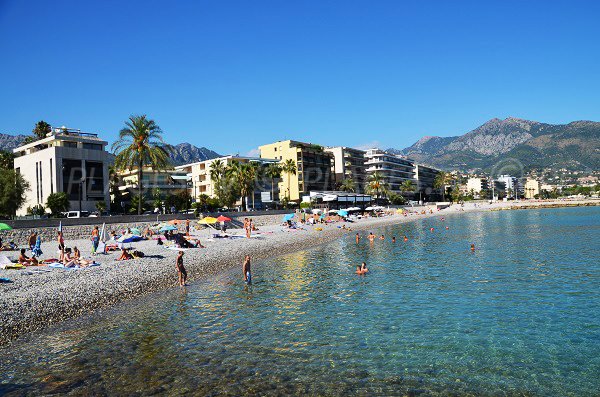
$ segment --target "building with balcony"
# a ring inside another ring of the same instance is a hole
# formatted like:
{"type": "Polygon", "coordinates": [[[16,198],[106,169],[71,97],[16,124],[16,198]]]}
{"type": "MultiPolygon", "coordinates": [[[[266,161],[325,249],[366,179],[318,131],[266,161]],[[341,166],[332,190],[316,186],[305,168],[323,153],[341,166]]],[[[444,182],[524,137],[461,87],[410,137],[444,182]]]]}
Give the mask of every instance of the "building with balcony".
{"type": "Polygon", "coordinates": [[[518,179],[509,175],[500,175],[497,180],[504,183],[505,187],[505,197],[517,199],[521,196],[523,192],[522,187],[518,179]]]}
{"type": "Polygon", "coordinates": [[[403,194],[401,186],[405,181],[409,181],[414,184],[416,189],[417,181],[415,178],[415,166],[412,160],[389,154],[379,149],[368,149],[365,154],[366,160],[365,164],[366,168],[367,177],[377,172],[382,175],[389,187],[389,191],[399,194],[403,194]]]}
{"type": "Polygon", "coordinates": [[[334,166],[334,155],[324,150],[323,146],[289,140],[259,146],[261,159],[275,159],[283,163],[287,160],[292,160],[296,165],[297,170],[296,175],[282,172],[282,180],[279,184],[280,198],[287,197],[292,201],[299,202],[303,196],[309,195],[311,191],[329,191],[334,190],[334,176],[332,170],[334,166]]]}
{"type": "Polygon", "coordinates": [[[481,177],[477,177],[473,178],[469,178],[467,181],[467,194],[473,193],[474,198],[481,198],[487,195],[484,193],[487,191],[489,186],[489,182],[487,178],[481,177]]]}
{"type": "MultiPolygon", "coordinates": [[[[206,195],[212,198],[217,198],[214,181],[211,176],[211,166],[217,160],[222,162],[225,167],[229,165],[234,161],[242,163],[256,163],[264,167],[270,164],[279,163],[279,160],[252,157],[234,156],[230,155],[175,167],[175,170],[183,172],[188,176],[190,193],[194,200],[198,200],[201,195],[206,195]]],[[[273,197],[271,197],[272,190],[271,181],[264,173],[259,173],[259,177],[256,182],[254,194],[254,199],[249,198],[249,208],[254,202],[254,208],[259,209],[263,209],[268,205],[277,201],[279,191],[278,180],[275,180],[273,186],[273,197]]],[[[236,204],[241,206],[241,201],[236,204]]]]}
{"type": "Polygon", "coordinates": [[[348,179],[353,179],[356,193],[364,193],[366,181],[366,168],[365,164],[366,160],[365,156],[366,152],[365,151],[341,146],[336,147],[329,147],[324,150],[332,154],[334,158],[332,171],[334,174],[334,180],[336,187],[339,187],[343,180],[348,179]]]}
{"type": "Polygon", "coordinates": [[[415,173],[414,178],[416,180],[415,185],[415,190],[413,195],[413,199],[424,200],[429,201],[436,200],[441,198],[440,190],[434,187],[436,177],[440,172],[440,170],[420,164],[414,164],[415,173]]]}
{"type": "MultiPolygon", "coordinates": [[[[144,167],[142,178],[142,193],[148,203],[152,202],[154,194],[159,191],[163,201],[167,196],[176,194],[184,190],[188,190],[188,185],[189,179],[187,173],[179,170],[170,169],[162,170],[156,170],[149,167],[144,167]]],[[[119,184],[119,188],[123,202],[129,202],[132,196],[138,194],[138,183],[139,177],[137,168],[118,171],[119,184]]]]}
{"type": "Polygon", "coordinates": [[[107,209],[110,205],[110,201],[108,185],[108,167],[112,157],[106,150],[107,142],[99,138],[97,134],[83,132],[79,130],[62,127],[52,129],[45,138],[18,147],[13,150],[16,157],[14,161],[15,171],[23,176],[30,186],[30,190],[25,193],[26,197],[25,203],[17,212],[18,216],[26,215],[26,208],[45,204],[48,196],[54,193],[63,192],[67,194],[71,210],[96,211],[96,202],[105,201],[107,209]]]}

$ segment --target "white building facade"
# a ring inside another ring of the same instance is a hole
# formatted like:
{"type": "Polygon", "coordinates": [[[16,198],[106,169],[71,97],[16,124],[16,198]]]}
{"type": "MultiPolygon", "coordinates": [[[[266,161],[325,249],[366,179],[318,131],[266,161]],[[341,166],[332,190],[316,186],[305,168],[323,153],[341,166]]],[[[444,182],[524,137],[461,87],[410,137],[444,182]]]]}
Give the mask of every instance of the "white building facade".
{"type": "Polygon", "coordinates": [[[67,194],[70,205],[70,210],[79,211],[96,211],[96,202],[105,201],[107,210],[110,205],[108,175],[108,168],[110,161],[110,156],[106,149],[108,142],[98,138],[97,134],[87,133],[63,127],[54,129],[44,138],[21,146],[13,150],[16,157],[14,161],[15,171],[23,176],[30,186],[30,190],[25,193],[26,197],[25,203],[17,212],[17,216],[27,215],[27,208],[45,204],[49,194],[63,192],[67,194]]]}

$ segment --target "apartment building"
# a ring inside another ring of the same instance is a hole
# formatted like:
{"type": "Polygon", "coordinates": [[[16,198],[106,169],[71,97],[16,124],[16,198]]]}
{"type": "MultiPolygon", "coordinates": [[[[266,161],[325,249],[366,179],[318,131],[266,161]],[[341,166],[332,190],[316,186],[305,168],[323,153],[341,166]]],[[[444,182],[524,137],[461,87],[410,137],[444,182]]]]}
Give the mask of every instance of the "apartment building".
{"type": "Polygon", "coordinates": [[[539,195],[540,191],[540,185],[538,181],[537,180],[528,178],[524,186],[524,194],[525,198],[529,199],[533,199],[537,195],[539,195]]]}
{"type": "MultiPolygon", "coordinates": [[[[190,184],[189,186],[192,197],[196,200],[204,194],[212,198],[216,198],[215,184],[211,176],[212,164],[216,161],[220,161],[225,168],[234,161],[242,163],[257,163],[264,167],[270,164],[278,164],[279,160],[251,157],[230,155],[175,167],[175,170],[185,173],[187,176],[190,184]]],[[[279,190],[277,179],[273,186],[273,198],[271,195],[271,179],[262,173],[257,180],[256,189],[254,192],[254,205],[257,210],[263,208],[268,204],[277,201],[279,190]]],[[[249,201],[252,202],[252,197],[249,201]]]]}
{"type": "Polygon", "coordinates": [[[339,187],[344,179],[353,179],[356,193],[364,193],[366,181],[366,164],[365,151],[342,146],[338,146],[336,147],[329,147],[325,149],[325,151],[331,153],[334,158],[332,170],[336,187],[339,187]]]}
{"type": "MultiPolygon", "coordinates": [[[[158,170],[148,167],[144,167],[142,177],[142,185],[143,193],[146,202],[152,202],[154,193],[158,190],[163,198],[180,192],[188,189],[188,174],[182,171],[169,169],[165,170],[158,170]]],[[[121,191],[124,202],[130,201],[132,196],[138,194],[138,185],[139,177],[137,168],[133,169],[122,170],[117,173],[120,180],[119,190],[121,191]]]]}
{"type": "Polygon", "coordinates": [[[501,175],[496,179],[505,184],[505,197],[517,199],[522,195],[522,187],[519,182],[518,178],[508,175],[501,175]]]}
{"type": "Polygon", "coordinates": [[[382,175],[389,186],[389,190],[395,193],[402,194],[401,186],[404,181],[409,181],[416,186],[417,182],[415,178],[415,166],[412,160],[389,154],[379,149],[368,149],[365,154],[366,160],[365,164],[367,176],[371,175],[376,172],[382,175]]]}
{"type": "Polygon", "coordinates": [[[264,145],[259,147],[261,159],[275,159],[283,163],[287,160],[292,160],[296,165],[297,170],[296,174],[282,173],[282,179],[279,184],[280,198],[287,197],[292,201],[299,202],[303,196],[309,195],[311,191],[327,191],[334,190],[334,182],[335,178],[332,170],[334,166],[334,155],[330,152],[325,151],[322,146],[290,140],[286,140],[264,145]]]}
{"type": "Polygon", "coordinates": [[[420,164],[414,164],[415,172],[416,188],[413,197],[414,199],[425,200],[423,199],[431,200],[440,198],[440,191],[434,187],[435,180],[440,171],[440,170],[420,164]]]}
{"type": "Polygon", "coordinates": [[[14,167],[17,173],[21,174],[30,186],[30,190],[25,193],[26,197],[25,203],[17,212],[18,216],[26,215],[27,208],[41,204],[45,205],[48,196],[54,193],[63,192],[67,194],[71,210],[95,211],[97,201],[104,201],[108,209],[110,202],[108,183],[108,167],[111,159],[110,155],[106,150],[107,142],[99,138],[97,134],[83,132],[79,130],[62,127],[52,129],[45,138],[18,147],[13,150],[15,156],[14,167]]]}

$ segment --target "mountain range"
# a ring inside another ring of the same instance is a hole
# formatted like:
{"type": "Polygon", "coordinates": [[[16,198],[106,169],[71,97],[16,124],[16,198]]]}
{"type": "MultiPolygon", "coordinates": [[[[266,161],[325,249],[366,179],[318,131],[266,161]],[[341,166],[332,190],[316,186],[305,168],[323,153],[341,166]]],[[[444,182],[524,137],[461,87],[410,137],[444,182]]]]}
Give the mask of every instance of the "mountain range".
{"type": "MultiPolygon", "coordinates": [[[[177,145],[168,145],[171,162],[174,166],[220,157],[218,153],[204,147],[197,147],[188,143],[182,143],[177,145]]],[[[0,150],[12,151],[12,150],[20,145],[26,137],[26,135],[12,135],[0,133],[0,150]]]]}
{"type": "Polygon", "coordinates": [[[388,153],[406,156],[420,162],[447,170],[455,169],[465,171],[480,169],[486,171],[519,167],[523,169],[542,168],[564,168],[578,170],[600,170],[600,123],[591,121],[576,121],[566,124],[549,124],[510,117],[503,120],[496,118],[492,119],[475,129],[463,135],[450,137],[426,136],[407,148],[399,150],[392,148],[386,149],[388,153]]]}

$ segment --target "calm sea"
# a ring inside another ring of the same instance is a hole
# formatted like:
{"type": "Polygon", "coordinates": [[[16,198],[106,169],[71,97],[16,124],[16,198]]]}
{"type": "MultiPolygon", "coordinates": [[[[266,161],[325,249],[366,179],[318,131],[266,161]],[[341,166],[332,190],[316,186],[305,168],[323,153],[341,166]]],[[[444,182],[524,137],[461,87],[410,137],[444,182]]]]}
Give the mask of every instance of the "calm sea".
{"type": "Polygon", "coordinates": [[[586,396],[600,395],[600,207],[493,212],[431,218],[404,225],[373,230],[386,238],[370,244],[365,238],[357,245],[353,233],[328,245],[254,264],[254,285],[246,289],[239,268],[206,282],[193,283],[184,292],[178,288],[144,297],[18,340],[14,345],[0,350],[0,394],[15,395],[65,394],[116,395],[327,395],[499,395],[586,396]],[[365,260],[371,271],[367,276],[354,275],[355,265],[365,260]]]}

